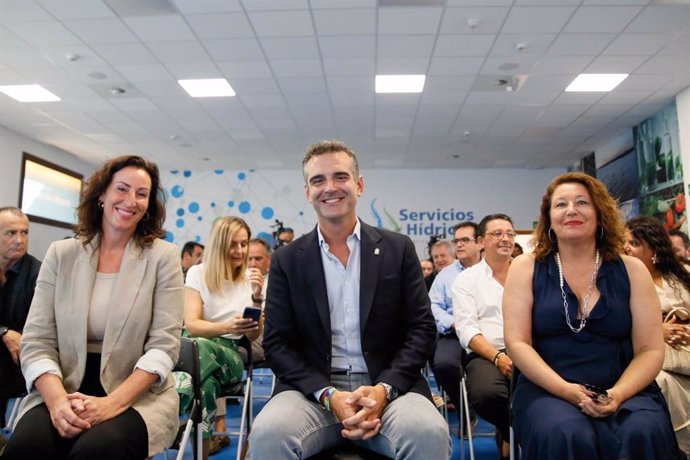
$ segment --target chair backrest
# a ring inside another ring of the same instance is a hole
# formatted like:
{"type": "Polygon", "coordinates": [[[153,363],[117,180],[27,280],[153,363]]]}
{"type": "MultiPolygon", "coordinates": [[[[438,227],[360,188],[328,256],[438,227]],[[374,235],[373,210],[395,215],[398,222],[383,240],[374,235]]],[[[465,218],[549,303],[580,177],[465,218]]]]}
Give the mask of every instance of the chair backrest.
{"type": "MultiPolygon", "coordinates": [[[[194,395],[194,399],[196,403],[196,408],[201,409],[201,387],[200,366],[198,346],[195,340],[187,337],[182,337],[179,358],[174,370],[188,373],[192,379],[192,386],[194,395]]],[[[194,410],[190,416],[196,423],[200,422],[202,417],[201,410],[194,410]]]]}

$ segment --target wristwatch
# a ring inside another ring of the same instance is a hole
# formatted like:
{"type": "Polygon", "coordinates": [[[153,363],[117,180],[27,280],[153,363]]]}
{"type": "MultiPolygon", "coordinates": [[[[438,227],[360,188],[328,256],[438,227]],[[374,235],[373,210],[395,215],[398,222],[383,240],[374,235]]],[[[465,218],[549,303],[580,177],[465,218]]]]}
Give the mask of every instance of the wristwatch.
{"type": "Polygon", "coordinates": [[[0,326],[0,338],[2,338],[9,330],[10,329],[6,326],[0,326]]]}
{"type": "Polygon", "coordinates": [[[385,390],[386,394],[386,398],[388,402],[390,402],[396,399],[399,395],[398,389],[389,384],[383,382],[379,382],[376,384],[383,386],[385,390]]]}

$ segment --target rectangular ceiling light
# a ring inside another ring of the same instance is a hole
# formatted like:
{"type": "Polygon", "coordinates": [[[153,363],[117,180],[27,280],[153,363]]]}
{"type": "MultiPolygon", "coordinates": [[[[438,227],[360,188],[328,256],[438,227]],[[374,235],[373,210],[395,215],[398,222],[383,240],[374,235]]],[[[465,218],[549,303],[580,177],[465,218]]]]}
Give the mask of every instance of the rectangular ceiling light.
{"type": "Polygon", "coordinates": [[[178,80],[178,82],[191,97],[203,98],[201,97],[229,97],[237,95],[226,79],[190,79],[188,80],[178,80]]]}
{"type": "Polygon", "coordinates": [[[581,74],[577,76],[565,90],[567,92],[607,92],[612,90],[628,77],[628,74],[581,74]]]}
{"type": "Polygon", "coordinates": [[[425,75],[376,75],[375,80],[375,93],[420,93],[423,91],[425,80],[425,75]]]}
{"type": "Polygon", "coordinates": [[[62,101],[59,97],[37,84],[33,84],[29,85],[18,85],[0,86],[0,91],[10,97],[20,102],[47,102],[62,101]]]}

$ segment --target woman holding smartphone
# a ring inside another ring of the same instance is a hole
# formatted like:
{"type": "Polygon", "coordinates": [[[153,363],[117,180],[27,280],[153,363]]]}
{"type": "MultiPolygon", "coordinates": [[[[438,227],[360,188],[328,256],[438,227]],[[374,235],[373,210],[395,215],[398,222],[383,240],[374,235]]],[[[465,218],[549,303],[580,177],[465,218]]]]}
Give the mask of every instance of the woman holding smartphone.
{"type": "Polygon", "coordinates": [[[539,222],[533,239],[534,253],[520,256],[512,263],[507,277],[503,299],[504,331],[508,354],[521,372],[513,396],[515,433],[522,449],[522,458],[528,460],[560,459],[565,460],[668,460],[684,458],[677,446],[665,400],[654,380],[661,368],[664,352],[659,302],[649,272],[639,260],[622,254],[624,226],[615,201],[600,181],[582,173],[568,173],[554,178],[543,197],[539,222]]]}
{"type": "Polygon", "coordinates": [[[203,451],[205,460],[208,456],[212,431],[216,417],[216,393],[220,387],[236,383],[241,380],[244,367],[237,349],[239,340],[245,335],[251,342],[259,337],[263,329],[263,320],[242,317],[246,306],[261,308],[264,278],[258,269],[248,269],[248,249],[251,232],[246,222],[240,218],[231,216],[218,219],[213,226],[204,254],[203,263],[189,268],[186,280],[184,311],[185,325],[190,336],[197,338],[200,353],[203,402],[205,419],[202,424],[205,429],[203,436],[203,451]]]}

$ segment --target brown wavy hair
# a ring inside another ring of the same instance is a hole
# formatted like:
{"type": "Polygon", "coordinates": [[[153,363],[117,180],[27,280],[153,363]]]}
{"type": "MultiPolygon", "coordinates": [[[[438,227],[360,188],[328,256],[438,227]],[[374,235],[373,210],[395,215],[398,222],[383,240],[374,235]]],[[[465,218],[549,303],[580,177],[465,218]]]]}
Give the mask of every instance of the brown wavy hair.
{"type": "Polygon", "coordinates": [[[150,247],[155,240],[164,236],[163,223],[165,219],[165,213],[164,196],[160,181],[159,171],[156,164],[138,156],[121,156],[108,161],[89,178],[80,196],[80,202],[77,208],[78,222],[75,229],[75,234],[81,239],[84,246],[88,244],[97,236],[102,236],[102,226],[103,212],[99,205],[99,198],[107,189],[116,173],[126,167],[134,167],[145,171],[151,179],[151,187],[147,212],[148,216],[138,222],[133,237],[139,248],[150,247]]]}
{"type": "Polygon", "coordinates": [[[571,183],[578,183],[586,188],[592,200],[596,213],[598,225],[596,232],[597,246],[604,261],[611,261],[617,259],[623,251],[625,230],[624,222],[616,201],[609,193],[605,185],[594,177],[578,172],[570,172],[558,176],[551,181],[542,199],[538,224],[531,242],[534,249],[534,254],[537,260],[542,261],[550,254],[558,250],[558,241],[552,242],[549,237],[549,231],[551,227],[550,213],[552,196],[556,188],[561,185],[571,183]]]}

